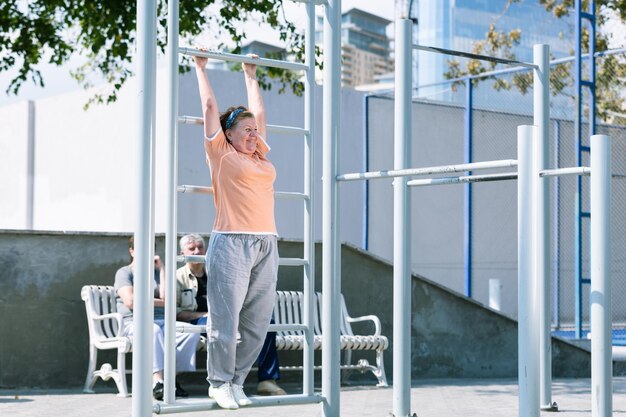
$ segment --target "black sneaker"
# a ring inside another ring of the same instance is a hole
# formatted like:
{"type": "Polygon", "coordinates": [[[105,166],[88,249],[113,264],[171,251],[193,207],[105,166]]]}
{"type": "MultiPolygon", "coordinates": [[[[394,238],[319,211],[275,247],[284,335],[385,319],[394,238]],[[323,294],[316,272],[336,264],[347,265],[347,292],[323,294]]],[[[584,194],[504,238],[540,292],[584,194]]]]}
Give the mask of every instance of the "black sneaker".
{"type": "Polygon", "coordinates": [[[154,399],[161,401],[163,399],[164,391],[164,386],[162,382],[157,382],[153,388],[153,395],[154,399]]]}
{"type": "Polygon", "coordinates": [[[188,392],[183,389],[178,382],[175,385],[175,396],[178,397],[186,398],[189,396],[188,392]]]}

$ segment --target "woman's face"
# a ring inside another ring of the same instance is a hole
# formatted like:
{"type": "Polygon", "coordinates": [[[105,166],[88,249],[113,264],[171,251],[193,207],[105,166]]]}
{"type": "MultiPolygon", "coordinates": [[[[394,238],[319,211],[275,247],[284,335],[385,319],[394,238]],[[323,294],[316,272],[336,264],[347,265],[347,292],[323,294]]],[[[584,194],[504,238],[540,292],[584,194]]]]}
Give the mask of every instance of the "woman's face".
{"type": "Polygon", "coordinates": [[[256,145],[258,137],[256,121],[253,117],[249,117],[238,120],[235,126],[227,130],[226,134],[233,147],[239,152],[250,155],[254,153],[256,149],[256,145]]]}

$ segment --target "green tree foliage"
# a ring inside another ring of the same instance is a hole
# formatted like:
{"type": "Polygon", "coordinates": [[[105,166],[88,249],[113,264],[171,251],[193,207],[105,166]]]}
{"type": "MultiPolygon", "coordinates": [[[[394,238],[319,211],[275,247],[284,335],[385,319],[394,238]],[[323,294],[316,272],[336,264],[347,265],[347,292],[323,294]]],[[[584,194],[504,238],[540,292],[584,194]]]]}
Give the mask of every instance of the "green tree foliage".
{"type": "MultiPolygon", "coordinates": [[[[48,63],[60,66],[66,65],[73,53],[86,58],[86,63],[70,71],[71,75],[85,88],[92,86],[89,80],[93,73],[107,81],[109,88],[91,98],[89,102],[108,103],[117,100],[117,92],[133,73],[132,59],[134,54],[136,37],[136,0],[1,0],[0,5],[0,72],[17,68],[17,74],[7,89],[7,94],[17,94],[23,83],[29,80],[43,87],[45,82],[39,69],[41,64],[48,63]]],[[[282,0],[221,0],[218,8],[215,0],[182,0],[180,4],[179,32],[182,39],[192,42],[195,37],[205,31],[216,34],[215,39],[229,37],[236,45],[232,52],[238,53],[247,36],[238,29],[243,23],[253,19],[276,30],[291,54],[301,61],[304,53],[303,36],[284,15],[282,0]]],[[[282,91],[288,86],[297,94],[302,92],[303,87],[296,74],[284,70],[268,69],[261,72],[260,81],[265,88],[271,88],[270,78],[282,81],[282,91]]],[[[167,0],[157,0],[157,43],[162,53],[166,47],[167,17],[167,0]]],[[[205,45],[210,48],[222,49],[225,45],[205,45]]]]}
{"type": "MultiPolygon", "coordinates": [[[[626,63],[622,56],[610,55],[596,60],[597,70],[596,76],[597,88],[596,99],[598,115],[603,121],[626,124],[626,119],[620,115],[626,113],[626,103],[623,92],[626,87],[626,63]]],[[[495,25],[491,24],[484,39],[473,44],[473,53],[516,59],[512,49],[519,44],[523,34],[522,29],[515,29],[507,33],[498,30],[495,25]]],[[[457,60],[448,60],[448,71],[444,74],[447,79],[455,79],[470,75],[478,75],[495,69],[495,63],[475,60],[469,60],[464,69],[457,60]]],[[[573,76],[573,62],[569,62],[552,66],[550,76],[552,95],[562,94],[574,85],[573,76]]],[[[474,86],[485,80],[494,80],[494,88],[498,90],[516,88],[525,95],[532,86],[532,72],[516,73],[510,81],[492,76],[472,79],[474,86]]],[[[604,25],[607,20],[607,11],[615,12],[620,18],[622,22],[626,22],[626,0],[596,0],[597,27],[604,25]]],[[[537,1],[545,7],[546,11],[559,18],[574,14],[575,0],[524,0],[527,1],[537,1]]],[[[607,35],[598,30],[596,37],[596,52],[608,50],[607,35]]],[[[583,26],[583,54],[589,51],[589,30],[583,26]]],[[[503,13],[507,12],[510,6],[523,0],[507,0],[503,13]]],[[[588,0],[582,0],[583,10],[588,10],[588,0]]],[[[573,34],[564,34],[565,37],[573,34]]]]}

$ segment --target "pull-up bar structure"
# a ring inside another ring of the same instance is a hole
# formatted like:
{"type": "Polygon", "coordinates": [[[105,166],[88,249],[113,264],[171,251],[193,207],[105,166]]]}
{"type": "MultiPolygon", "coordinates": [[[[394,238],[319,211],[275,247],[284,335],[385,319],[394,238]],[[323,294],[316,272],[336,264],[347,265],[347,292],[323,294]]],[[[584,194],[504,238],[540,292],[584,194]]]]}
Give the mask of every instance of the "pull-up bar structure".
{"type": "MultiPolygon", "coordinates": [[[[302,193],[276,192],[276,198],[302,201],[304,208],[304,255],[302,259],[282,258],[279,265],[303,267],[304,273],[304,324],[289,327],[302,330],[307,344],[303,351],[303,394],[261,399],[253,398],[253,406],[314,403],[322,402],[323,398],[313,392],[313,329],[314,263],[312,178],[314,123],[315,5],[326,5],[326,19],[333,18],[325,32],[328,39],[327,67],[335,70],[325,76],[340,78],[336,72],[339,68],[340,1],[293,0],[306,3],[307,21],[305,32],[305,63],[282,61],[180,47],[178,43],[179,21],[179,0],[168,0],[168,43],[166,51],[168,66],[167,106],[168,110],[167,132],[169,137],[167,162],[168,194],[166,241],[166,294],[176,294],[175,274],[178,257],[176,222],[177,214],[177,194],[190,192],[212,194],[212,187],[178,184],[178,124],[203,124],[202,118],[178,115],[178,56],[182,54],[239,63],[253,63],[257,65],[295,71],[304,71],[305,96],[304,100],[305,114],[303,128],[298,127],[267,125],[269,133],[304,137],[304,188],[302,193]],[[334,48],[335,64],[331,62],[334,48]]],[[[136,275],[135,290],[135,349],[143,355],[133,355],[133,417],[145,417],[155,413],[171,413],[216,408],[214,400],[185,403],[175,401],[175,297],[166,297],[165,316],[165,379],[164,402],[153,406],[151,389],[152,357],[152,323],[153,319],[150,275],[152,270],[154,223],[154,135],[156,72],[156,6],[150,2],[138,2],[137,27],[139,65],[137,70],[139,82],[140,110],[141,115],[138,141],[139,197],[135,235],[136,275]]],[[[323,383],[327,396],[324,406],[324,416],[339,416],[339,374],[329,371],[339,361],[340,353],[338,339],[325,338],[323,373],[331,376],[323,383]]],[[[334,295],[330,289],[325,292],[325,304],[332,309],[322,321],[336,321],[329,328],[340,328],[333,310],[338,309],[339,291],[334,295]]],[[[335,84],[334,89],[325,93],[325,103],[338,111],[333,102],[338,101],[339,85],[335,84]]],[[[339,120],[325,121],[326,126],[339,120]]],[[[180,330],[199,331],[195,328],[180,330]]]]}
{"type": "MultiPolygon", "coordinates": [[[[534,75],[534,95],[533,104],[534,124],[538,126],[537,139],[539,143],[536,156],[539,168],[543,169],[547,166],[548,146],[549,96],[549,49],[547,45],[535,45],[533,64],[412,44],[412,21],[408,19],[409,9],[397,9],[396,30],[395,114],[394,125],[394,169],[407,168],[411,127],[412,79],[412,58],[411,54],[414,49],[461,56],[512,65],[532,68],[534,75]]],[[[410,268],[409,257],[410,251],[406,234],[410,227],[408,219],[409,208],[405,179],[395,178],[394,183],[394,390],[394,405],[393,412],[395,417],[408,415],[410,407],[410,375],[398,365],[410,362],[410,325],[402,320],[403,315],[407,317],[410,310],[410,268]]],[[[538,310],[542,313],[538,319],[541,324],[540,338],[541,350],[541,400],[537,399],[537,405],[531,403],[529,407],[539,409],[539,401],[542,408],[552,409],[551,392],[550,331],[548,319],[549,293],[547,254],[549,246],[547,223],[548,201],[545,197],[548,191],[547,184],[540,184],[538,208],[542,212],[541,221],[536,226],[536,233],[544,238],[537,244],[537,251],[534,258],[540,284],[538,310]]],[[[530,399],[534,402],[534,396],[530,399]]]]}
{"type": "MultiPolygon", "coordinates": [[[[279,262],[280,266],[299,266],[304,268],[304,325],[295,326],[303,332],[307,345],[303,351],[303,395],[261,400],[253,399],[252,405],[298,404],[321,402],[321,397],[313,394],[313,306],[311,298],[314,294],[312,202],[312,176],[313,156],[312,149],[313,127],[314,47],[314,1],[307,4],[307,15],[305,63],[300,63],[239,55],[213,51],[206,51],[185,47],[178,48],[178,31],[172,29],[176,25],[170,24],[169,38],[171,47],[170,64],[172,70],[177,69],[179,54],[202,57],[230,62],[251,63],[261,66],[305,72],[305,128],[268,125],[268,132],[273,133],[300,136],[305,138],[304,164],[304,193],[287,192],[275,192],[276,198],[304,201],[304,257],[300,259],[281,258],[279,262]]],[[[166,333],[167,337],[164,404],[155,404],[154,411],[158,413],[171,413],[216,408],[215,401],[207,400],[185,403],[181,401],[176,402],[174,394],[175,366],[175,302],[172,297],[167,297],[166,333]]],[[[176,216],[174,208],[168,222],[167,257],[168,276],[175,277],[175,267],[177,259],[176,216]]],[[[213,194],[213,187],[189,185],[177,185],[177,171],[172,163],[169,178],[173,179],[169,191],[169,201],[175,204],[177,193],[194,193],[213,194]]],[[[203,118],[188,116],[178,116],[178,111],[172,111],[170,123],[174,127],[177,123],[203,125],[203,118]]],[[[178,20],[178,0],[170,0],[170,17],[174,20],[178,20]]],[[[171,149],[176,149],[177,132],[171,131],[171,149]]],[[[176,88],[172,87],[171,103],[179,102],[176,88]]],[[[171,279],[168,283],[168,290],[170,294],[175,292],[175,283],[171,279]]],[[[201,332],[202,327],[186,326],[183,330],[201,332]]],[[[169,82],[176,84],[177,80],[173,78],[169,82]]]]}

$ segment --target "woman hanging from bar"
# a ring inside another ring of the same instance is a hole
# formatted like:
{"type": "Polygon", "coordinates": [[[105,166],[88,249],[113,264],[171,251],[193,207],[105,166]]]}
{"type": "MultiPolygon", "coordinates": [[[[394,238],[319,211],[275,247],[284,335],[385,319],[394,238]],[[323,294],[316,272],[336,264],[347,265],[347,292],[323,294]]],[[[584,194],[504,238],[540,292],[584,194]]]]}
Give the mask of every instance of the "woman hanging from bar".
{"type": "Polygon", "coordinates": [[[243,390],[243,383],[262,347],[270,321],[274,303],[278,264],[277,235],[274,216],[274,192],[275,168],[266,156],[270,149],[264,139],[266,130],[265,109],[256,75],[256,64],[244,63],[243,68],[249,108],[235,105],[219,115],[216,99],[205,69],[208,58],[194,57],[204,120],[204,147],[211,174],[216,215],[206,256],[208,313],[207,326],[208,343],[207,350],[207,379],[210,384],[209,397],[214,398],[221,408],[234,409],[251,403],[243,390]]]}

